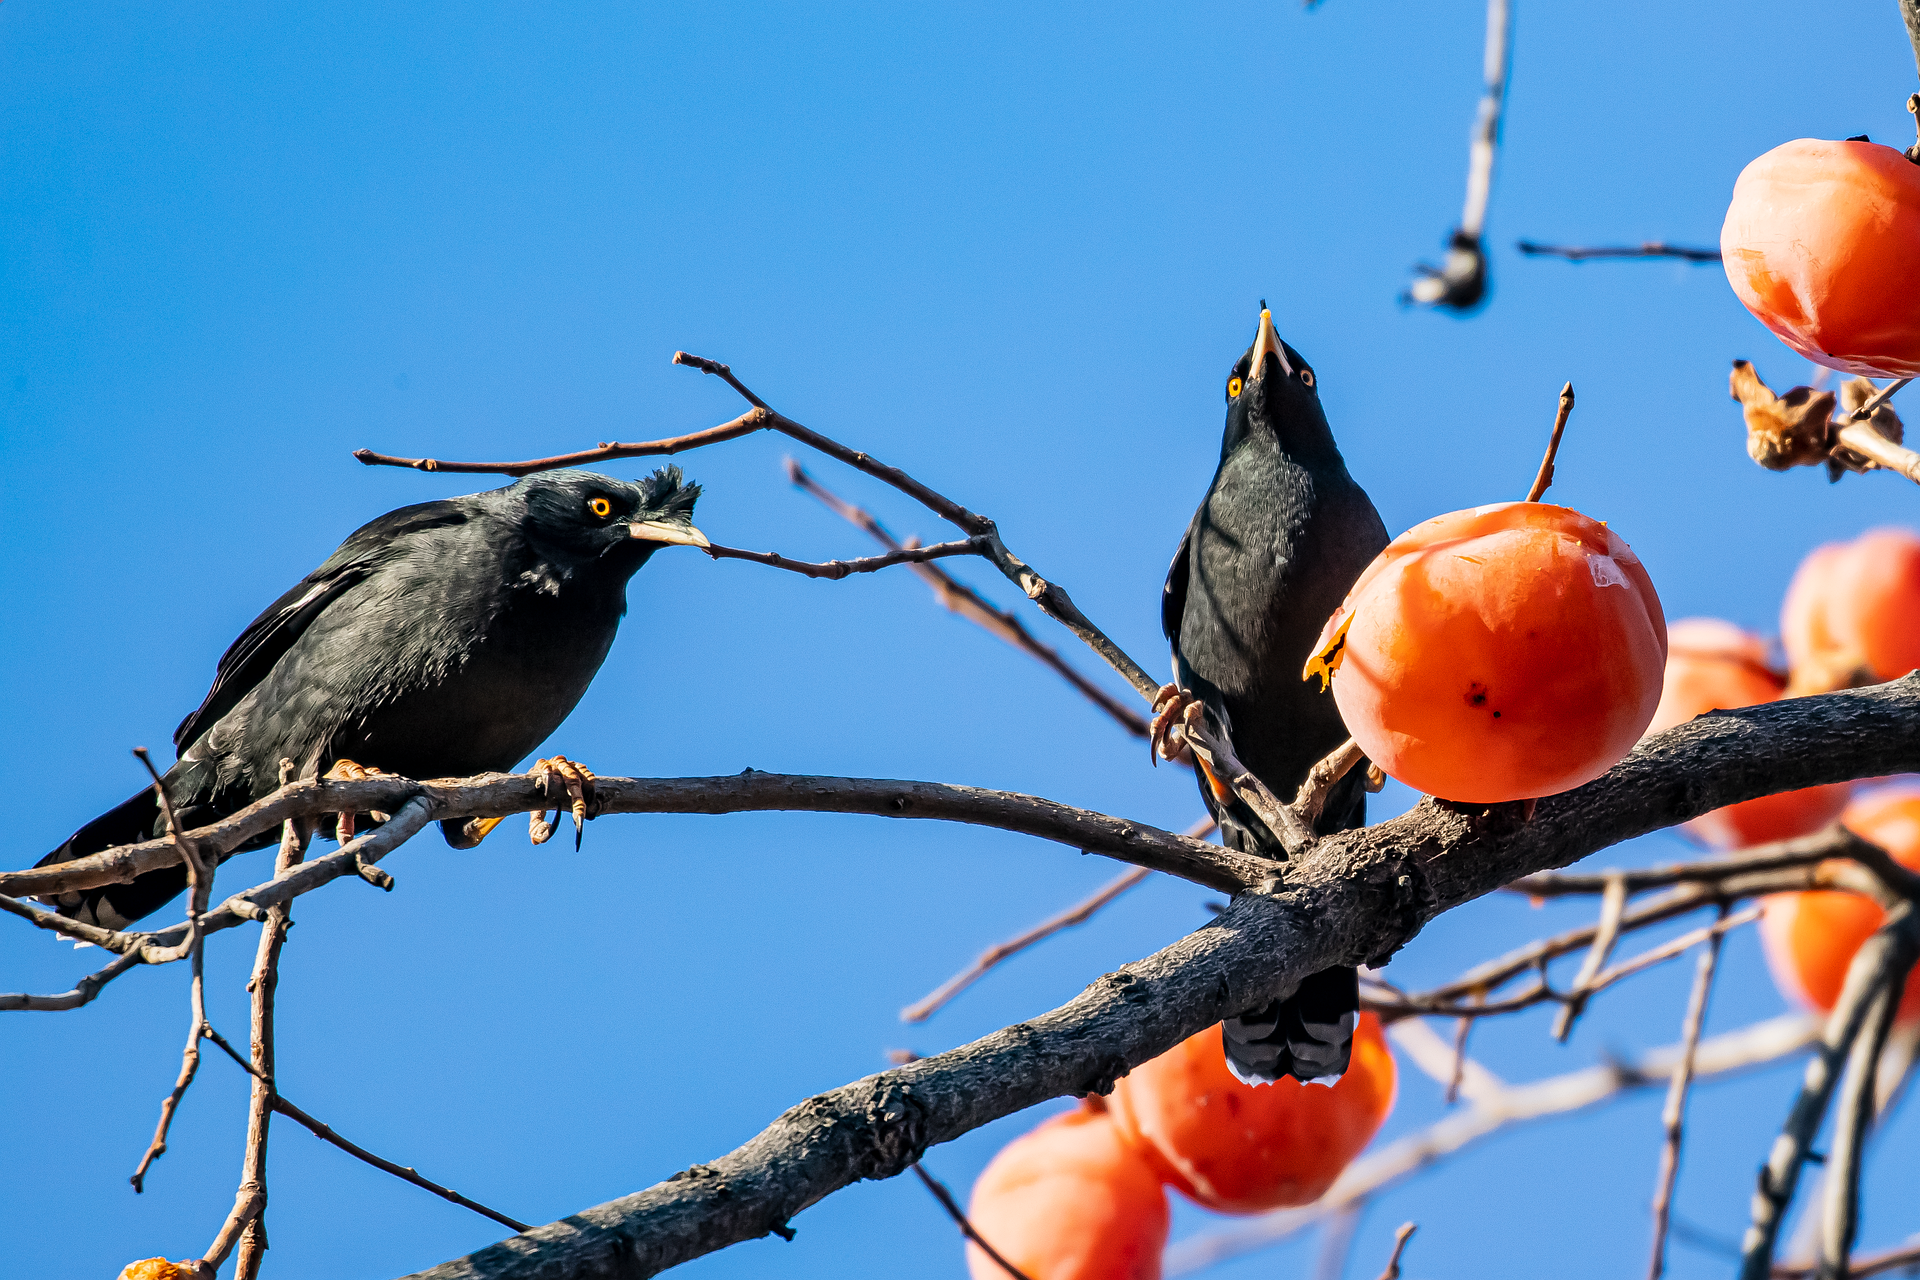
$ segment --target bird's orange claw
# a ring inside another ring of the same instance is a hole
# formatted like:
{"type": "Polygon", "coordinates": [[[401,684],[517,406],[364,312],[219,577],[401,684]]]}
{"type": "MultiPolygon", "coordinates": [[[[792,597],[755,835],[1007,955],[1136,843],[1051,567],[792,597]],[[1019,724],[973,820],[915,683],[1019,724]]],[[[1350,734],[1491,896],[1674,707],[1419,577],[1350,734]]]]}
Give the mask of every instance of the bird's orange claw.
{"type": "Polygon", "coordinates": [[[1191,753],[1184,740],[1172,736],[1173,727],[1184,722],[1188,709],[1200,705],[1191,692],[1169,683],[1158,689],[1153,704],[1154,714],[1149,733],[1150,759],[1156,765],[1160,757],[1176,763],[1191,761],[1191,753]]]}
{"type": "MultiPolygon", "coordinates": [[[[391,775],[380,769],[361,765],[348,759],[341,758],[321,777],[321,781],[356,781],[391,775]]],[[[343,846],[353,839],[356,828],[356,815],[351,812],[340,812],[337,816],[336,839],[343,846]]],[[[386,822],[387,814],[374,812],[369,815],[377,822],[386,822]]]]}
{"type": "MultiPolygon", "coordinates": [[[[580,849],[584,822],[598,813],[594,797],[595,775],[584,767],[561,756],[537,760],[529,773],[545,796],[554,797],[556,781],[564,789],[576,830],[576,850],[580,849]]],[[[531,842],[536,845],[544,843],[556,832],[560,812],[556,809],[550,822],[542,810],[529,813],[529,831],[531,842]]]]}

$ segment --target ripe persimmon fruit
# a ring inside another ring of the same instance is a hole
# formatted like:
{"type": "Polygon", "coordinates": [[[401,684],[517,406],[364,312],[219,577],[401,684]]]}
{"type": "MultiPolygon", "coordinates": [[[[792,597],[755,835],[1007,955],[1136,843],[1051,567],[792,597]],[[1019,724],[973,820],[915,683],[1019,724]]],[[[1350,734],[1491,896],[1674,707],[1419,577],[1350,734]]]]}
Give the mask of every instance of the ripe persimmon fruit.
{"type": "MultiPolygon", "coordinates": [[[[973,1188],[967,1217],[981,1237],[1032,1280],[1158,1280],[1170,1216],[1167,1198],[1154,1171],[1134,1148],[1122,1140],[1108,1114],[1094,1104],[1051,1119],[1004,1147],[987,1166],[973,1188]]],[[[1006,1280],[1006,1272],[971,1241],[966,1248],[972,1280],[1006,1280]]]]}
{"type": "MultiPolygon", "coordinates": [[[[1783,695],[1785,679],[1771,667],[1764,641],[1730,623],[1715,619],[1693,618],[1676,622],[1668,629],[1668,652],[1661,698],[1647,733],[1657,733],[1716,709],[1731,709],[1770,702],[1783,695]]],[[[1682,829],[1711,848],[1731,850],[1816,832],[1839,815],[1853,789],[1849,782],[1774,794],[1718,809],[1686,823],[1682,829]]]]}
{"type": "Polygon", "coordinates": [[[1802,139],[1778,146],[1747,165],[1737,180],[1721,234],[1722,257],[1728,280],[1744,305],[1783,342],[1816,363],[1850,373],[1893,378],[1920,375],[1920,245],[1920,166],[1892,147],[1867,142],[1802,139]]]}
{"type": "Polygon", "coordinates": [[[1880,681],[1895,679],[1920,666],[1920,535],[1907,528],[1882,528],[1869,531],[1853,541],[1822,545],[1805,558],[1789,586],[1781,615],[1782,641],[1792,669],[1792,692],[1824,692],[1853,683],[1858,672],[1880,681]]]}
{"type": "Polygon", "coordinates": [[[1652,582],[1627,543],[1603,524],[1568,508],[1537,502],[1507,502],[1456,512],[1427,521],[1396,538],[1365,571],[1326,625],[1306,675],[1327,674],[1347,728],[1368,756],[1387,773],[1428,794],[1461,802],[1490,803],[1556,794],[1595,778],[1621,759],[1641,736],[1659,701],[1667,646],[1664,617],[1652,582]]]}
{"type": "MultiPolygon", "coordinates": [[[[1838,891],[1809,891],[1768,896],[1759,926],[1765,954],[1777,987],[1793,1002],[1823,1014],[1831,1011],[1838,999],[1849,963],[1862,944],[1885,921],[1883,909],[1865,897],[1838,891]]],[[[1858,835],[1879,845],[1903,865],[1920,872],[1920,791],[1887,788],[1857,797],[1845,810],[1841,821],[1858,835]]],[[[1897,1016],[1908,1023],[1920,1017],[1920,981],[1910,974],[1897,1016]]]]}
{"type": "Polygon", "coordinates": [[[1348,1071],[1331,1087],[1284,1078],[1271,1085],[1249,1086],[1234,1076],[1226,1062],[1220,1026],[1208,1028],[1118,1080],[1108,1104],[1120,1136],[1143,1153],[1163,1180],[1202,1206],[1222,1212],[1248,1214],[1309,1203],[1319,1198],[1374,1135],[1394,1105],[1397,1085],[1396,1068],[1376,1016],[1365,1012],[1358,1021],[1348,1071]]]}

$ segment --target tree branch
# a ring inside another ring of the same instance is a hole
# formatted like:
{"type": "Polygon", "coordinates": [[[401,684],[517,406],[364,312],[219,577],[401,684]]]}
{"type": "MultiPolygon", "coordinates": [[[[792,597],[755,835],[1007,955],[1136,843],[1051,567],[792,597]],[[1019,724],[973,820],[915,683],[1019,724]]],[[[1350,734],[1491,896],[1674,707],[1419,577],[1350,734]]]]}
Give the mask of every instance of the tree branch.
{"type": "Polygon", "coordinates": [[[1313,971],[1386,958],[1436,915],[1530,873],[1566,865],[1600,848],[1756,795],[1920,768],[1920,676],[1887,684],[1706,716],[1646,740],[1602,779],[1538,803],[1531,821],[1521,821],[1521,804],[1463,807],[1428,800],[1388,823],[1323,838],[1283,869],[1271,893],[1244,893],[1214,921],[1154,955],[1101,978],[1061,1008],[960,1047],[807,1099],[738,1150],[640,1192],[586,1210],[421,1274],[421,1280],[532,1280],[536,1277],[640,1278],[738,1241],[761,1236],[842,1186],[903,1172],[929,1147],[1055,1096],[1106,1091],[1120,1074],[1228,1015],[1268,1000],[1313,971]]]}
{"type": "Polygon", "coordinates": [[[904,547],[881,556],[867,557],[847,561],[837,560],[819,563],[793,560],[778,553],[749,551],[715,544],[704,549],[713,559],[738,559],[802,574],[811,578],[837,580],[856,574],[868,573],[901,564],[919,564],[948,556],[989,554],[989,546],[985,538],[970,538],[930,546],[904,547]]]}
{"type": "MultiPolygon", "coordinates": [[[[1231,894],[1272,874],[1272,863],[1200,840],[1026,794],[926,782],[749,772],[737,775],[676,779],[602,777],[595,781],[598,813],[722,813],[776,810],[851,813],[897,818],[955,821],[1019,832],[1172,874],[1231,894]]],[[[203,846],[222,854],[291,818],[341,811],[395,813],[413,797],[422,800],[431,819],[508,816],[552,807],[532,775],[486,774],[474,778],[423,782],[388,776],[352,781],[298,782],[192,835],[203,846]]],[[[0,874],[0,894],[45,894],[131,880],[135,874],[179,861],[167,841],[149,841],[46,867],[0,874]]],[[[110,931],[98,930],[82,939],[97,942],[110,931]]]]}
{"type": "Polygon", "coordinates": [[[1553,245],[1521,240],[1515,244],[1518,251],[1527,256],[1553,256],[1576,262],[1595,259],[1627,259],[1670,258],[1695,263],[1719,263],[1723,257],[1718,249],[1691,248],[1653,241],[1634,246],[1607,246],[1593,247],[1553,245]]]}

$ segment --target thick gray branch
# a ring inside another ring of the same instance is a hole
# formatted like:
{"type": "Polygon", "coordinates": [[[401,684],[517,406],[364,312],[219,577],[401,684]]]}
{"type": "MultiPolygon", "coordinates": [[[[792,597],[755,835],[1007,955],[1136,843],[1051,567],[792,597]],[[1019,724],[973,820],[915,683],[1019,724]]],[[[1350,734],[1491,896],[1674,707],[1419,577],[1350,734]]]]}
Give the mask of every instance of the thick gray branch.
{"type": "Polygon", "coordinates": [[[1290,865],[1270,893],[1245,893],[1215,921],[1152,956],[1103,977],[1063,1007],[954,1050],[807,1099],[732,1153],[635,1194],[602,1204],[423,1273],[413,1280],[636,1280],[732,1243],[765,1235],[820,1199],[857,1180],[892,1176],[906,1169],[926,1148],[1053,1097],[1106,1091],[1117,1076],[1227,1015],[1264,1002],[1318,969],[1390,956],[1434,916],[1533,872],[1565,866],[1599,849],[1735,802],[1778,791],[1920,768],[1920,676],[1882,686],[1710,715],[1646,741],[1607,775],[1571,793],[1543,800],[1528,823],[1517,804],[1473,810],[1426,801],[1399,819],[1325,839],[1290,865]]]}

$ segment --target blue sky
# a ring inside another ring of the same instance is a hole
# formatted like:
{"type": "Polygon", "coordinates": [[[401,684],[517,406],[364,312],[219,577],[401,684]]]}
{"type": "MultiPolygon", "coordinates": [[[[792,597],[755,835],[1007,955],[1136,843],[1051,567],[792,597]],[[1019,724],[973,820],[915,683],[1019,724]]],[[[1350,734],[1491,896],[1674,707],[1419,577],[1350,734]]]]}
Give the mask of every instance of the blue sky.
{"type": "MultiPolygon", "coordinates": [[[[1745,459],[1725,369],[1745,356],[1782,389],[1808,370],[1742,311],[1716,268],[1521,260],[1512,241],[1712,243],[1738,169],[1783,140],[1861,134],[1906,144],[1914,66],[1892,5],[1520,6],[1509,117],[1490,219],[1493,301],[1467,321],[1401,309],[1395,296],[1457,218],[1483,38],[1479,4],[960,5],[135,5],[14,0],[0,7],[0,453],[2,773],[35,788],[8,825],[9,865],[25,865],[140,782],[128,747],[164,744],[233,634],[356,526],[389,508],[484,485],[357,464],[351,450],[516,457],[701,428],[739,411],[724,385],[667,363],[676,347],[724,360],[792,417],[900,465],[980,512],[1151,670],[1160,671],[1159,582],[1218,451],[1221,383],[1267,297],[1283,335],[1312,361],[1347,459],[1395,531],[1439,512],[1523,494],[1565,379],[1579,392],[1553,495],[1620,529],[1646,561],[1671,616],[1714,613],[1768,631],[1797,558],[1821,541],[1915,518],[1915,493],[1892,478],[1764,474],[1745,459]]],[[[887,1047],[940,1051],[1042,1010],[1202,922],[1204,891],[1161,879],[986,981],[925,1027],[901,1028],[894,1013],[982,949],[1102,883],[1113,867],[1017,836],[859,817],[616,818],[592,826],[584,849],[526,847],[517,821],[468,854],[426,836],[391,859],[393,895],[346,883],[302,901],[282,972],[281,1083],[290,1098],[368,1144],[515,1216],[543,1222],[731,1149],[791,1102],[881,1067],[887,1047]]],[[[670,551],[636,578],[624,631],[594,688],[550,744],[606,773],[677,775],[767,770],[940,779],[1023,790],[1176,828],[1198,815],[1192,787],[1034,664],[940,611],[905,572],[830,584],[670,551]]],[[[137,1256],[199,1253],[231,1201],[243,1134],[244,1078],[210,1059],[141,1198],[125,1187],[177,1065],[188,975],[183,966],[128,975],[85,1011],[0,1022],[13,1121],[0,1141],[0,1231],[21,1274],[107,1274],[137,1256]]],[[[1377,1272],[1393,1225],[1417,1217],[1410,1276],[1480,1273],[1492,1247],[1518,1271],[1594,1278],[1643,1264],[1659,1102],[1651,1099],[1494,1141],[1371,1208],[1349,1275],[1377,1272]]],[[[493,1241],[500,1229],[276,1126],[269,1268],[276,1278],[397,1275],[493,1241]]],[[[690,1277],[962,1276],[958,1238],[917,1184],[862,1184],[799,1216],[796,1242],[756,1241],[689,1265],[690,1277]]],[[[781,440],[758,437],[680,459],[706,487],[699,523],[721,541],[820,558],[864,552],[860,536],[783,484],[781,440]]],[[[1783,1068],[1700,1094],[1678,1200],[1684,1218],[1731,1238],[1796,1074],[1783,1068]]],[[[1475,1047],[1509,1079],[1536,1078],[1675,1037],[1687,978],[1679,965],[1601,1003],[1562,1049],[1534,1016],[1486,1028],[1475,1047]]],[[[1494,900],[1437,920],[1392,966],[1396,981],[1423,985],[1572,917],[1494,900]]],[[[58,991],[100,960],[26,929],[0,929],[0,987],[58,991]]],[[[1865,1242],[1905,1236],[1915,1133],[1904,1118],[1875,1152],[1865,1242]]],[[[1736,940],[1710,1031],[1779,1010],[1751,938],[1736,940]]],[[[928,1167],[960,1189],[1034,1116],[1017,1116],[928,1154],[928,1167]]],[[[249,934],[209,947],[213,1018],[241,1037],[249,934]]],[[[906,534],[945,532],[891,491],[811,460],[816,472],[906,534]]],[[[1409,1072],[1388,1136],[1436,1118],[1438,1091],[1409,1072]]],[[[1305,1271],[1312,1241],[1220,1269],[1222,1278],[1305,1271]]],[[[1674,1275],[1721,1274],[1724,1260],[1680,1245],[1674,1275]]],[[[1603,858],[1652,861],[1681,847],[1657,836],[1603,858]]],[[[1005,603],[1017,592],[964,563],[955,571],[1005,603]]],[[[1176,1237],[1210,1225],[1181,1208],[1176,1237]]]]}

